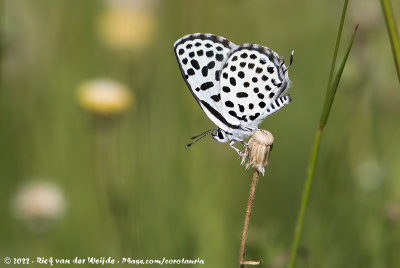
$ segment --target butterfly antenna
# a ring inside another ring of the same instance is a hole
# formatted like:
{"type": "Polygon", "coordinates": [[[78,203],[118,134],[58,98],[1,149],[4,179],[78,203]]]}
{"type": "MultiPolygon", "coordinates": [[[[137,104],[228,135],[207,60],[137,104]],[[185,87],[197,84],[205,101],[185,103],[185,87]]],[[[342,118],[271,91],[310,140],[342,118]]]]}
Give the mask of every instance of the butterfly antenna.
{"type": "Polygon", "coordinates": [[[284,73],[287,72],[291,65],[292,65],[294,56],[294,49],[291,53],[289,65],[284,72],[284,73]]]}
{"type": "Polygon", "coordinates": [[[191,138],[192,139],[196,139],[196,140],[186,145],[185,148],[188,148],[189,147],[203,138],[209,134],[214,131],[216,131],[216,129],[212,129],[208,130],[198,135],[191,138]]]}
{"type": "Polygon", "coordinates": [[[208,133],[213,131],[216,129],[212,129],[208,130],[202,133],[195,136],[191,137],[192,140],[197,138],[205,134],[209,134],[208,133]]]}

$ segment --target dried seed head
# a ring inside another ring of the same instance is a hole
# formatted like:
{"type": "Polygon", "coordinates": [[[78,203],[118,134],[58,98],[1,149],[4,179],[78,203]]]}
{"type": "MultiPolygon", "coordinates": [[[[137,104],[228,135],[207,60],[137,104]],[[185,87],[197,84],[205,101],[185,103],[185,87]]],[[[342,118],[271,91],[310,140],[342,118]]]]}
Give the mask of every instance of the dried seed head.
{"type": "Polygon", "coordinates": [[[247,157],[249,159],[246,165],[247,170],[250,166],[257,170],[264,175],[264,171],[265,171],[264,167],[268,164],[269,156],[270,151],[271,151],[274,139],[272,134],[269,131],[258,129],[250,139],[244,153],[242,157],[242,164],[245,162],[247,157]]]}

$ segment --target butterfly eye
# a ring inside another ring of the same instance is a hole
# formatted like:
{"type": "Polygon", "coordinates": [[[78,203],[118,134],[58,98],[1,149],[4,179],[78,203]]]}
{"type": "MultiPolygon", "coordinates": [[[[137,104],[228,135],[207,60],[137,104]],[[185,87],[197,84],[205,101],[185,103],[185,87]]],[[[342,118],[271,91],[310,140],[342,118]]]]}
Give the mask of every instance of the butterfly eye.
{"type": "Polygon", "coordinates": [[[266,63],[266,59],[265,58],[261,58],[260,61],[261,64],[265,64],[266,63]]]}
{"type": "Polygon", "coordinates": [[[218,136],[221,140],[224,139],[224,136],[221,131],[218,131],[218,136]]]}

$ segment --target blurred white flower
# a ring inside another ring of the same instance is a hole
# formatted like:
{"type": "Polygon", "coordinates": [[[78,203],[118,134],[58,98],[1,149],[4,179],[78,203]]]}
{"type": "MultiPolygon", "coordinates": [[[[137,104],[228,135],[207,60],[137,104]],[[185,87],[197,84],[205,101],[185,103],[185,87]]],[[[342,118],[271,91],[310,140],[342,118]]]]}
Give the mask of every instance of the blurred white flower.
{"type": "Polygon", "coordinates": [[[106,79],[97,79],[93,80],[87,81],[78,86],[78,100],[82,107],[97,114],[104,115],[111,115],[118,114],[124,111],[131,106],[132,102],[132,95],[127,87],[115,81],[106,79]]]}
{"type": "Polygon", "coordinates": [[[356,182],[359,188],[365,192],[370,192],[376,189],[382,184],[383,178],[383,172],[381,167],[379,163],[374,159],[368,159],[359,164],[356,170],[356,182]]]}
{"type": "Polygon", "coordinates": [[[12,211],[15,217],[24,221],[31,226],[38,226],[55,220],[61,217],[65,209],[65,199],[60,189],[54,184],[47,182],[41,182],[37,181],[22,185],[14,197],[12,204],[12,211]]]}

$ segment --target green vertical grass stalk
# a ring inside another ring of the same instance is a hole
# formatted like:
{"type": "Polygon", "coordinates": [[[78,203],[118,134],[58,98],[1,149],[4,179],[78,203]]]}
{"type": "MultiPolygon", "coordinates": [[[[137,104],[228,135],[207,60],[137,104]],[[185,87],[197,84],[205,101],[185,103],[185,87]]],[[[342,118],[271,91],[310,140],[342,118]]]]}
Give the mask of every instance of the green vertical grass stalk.
{"type": "MultiPolygon", "coordinates": [[[[332,85],[326,95],[324,104],[320,119],[319,125],[317,129],[312,152],[311,157],[309,163],[305,185],[303,191],[300,209],[295,231],[294,237],[289,264],[289,268],[295,267],[296,258],[303,225],[308,202],[309,196],[318,156],[322,133],[323,129],[327,122],[332,105],[340,80],[348,57],[353,44],[354,40],[358,27],[358,24],[355,29],[347,49],[344,57],[333,82],[332,85]]],[[[337,49],[335,49],[335,50],[337,54],[337,49]]],[[[344,20],[344,17],[341,18],[344,20]]],[[[341,34],[341,31],[338,32],[341,34]]],[[[331,65],[334,66],[335,64],[331,65]]]]}
{"type": "Polygon", "coordinates": [[[348,2],[348,0],[345,0],[344,4],[341,18],[339,26],[338,33],[336,41],[335,48],[333,55],[332,60],[329,77],[328,79],[327,90],[328,91],[331,85],[335,67],[337,56],[338,50],[340,43],[343,27],[347,10],[348,2]]]}
{"type": "Polygon", "coordinates": [[[400,51],[399,36],[397,31],[395,22],[391,5],[390,0],[381,0],[381,4],[387,27],[390,39],[396,68],[399,81],[400,83],[400,51]]]}

